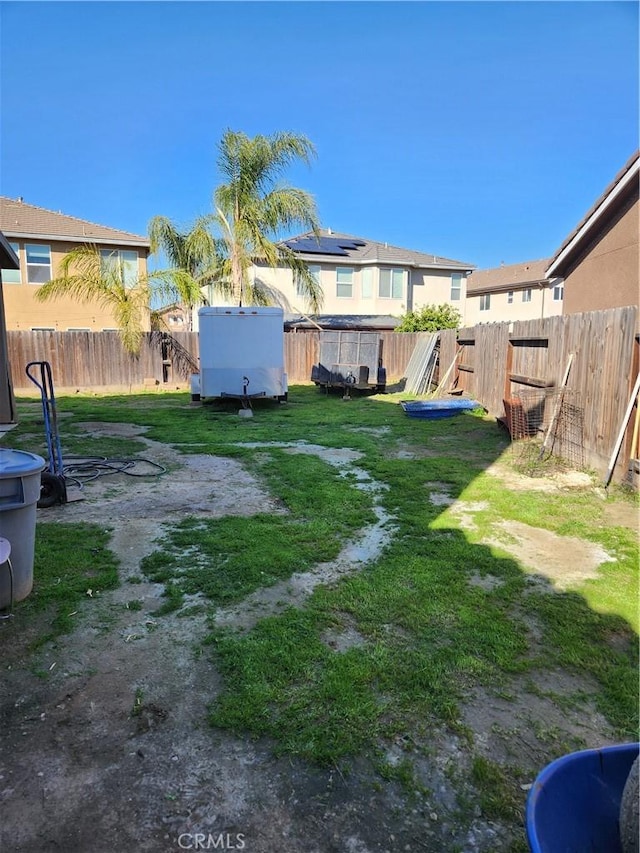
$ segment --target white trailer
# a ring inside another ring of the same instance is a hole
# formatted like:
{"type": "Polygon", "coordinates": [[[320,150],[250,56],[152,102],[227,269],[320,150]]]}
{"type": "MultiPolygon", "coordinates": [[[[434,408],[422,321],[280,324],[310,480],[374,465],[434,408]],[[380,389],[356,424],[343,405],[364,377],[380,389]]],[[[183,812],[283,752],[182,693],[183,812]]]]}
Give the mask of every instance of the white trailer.
{"type": "Polygon", "coordinates": [[[261,397],[286,400],[288,391],[287,378],[284,368],[284,313],[281,307],[205,307],[198,310],[199,327],[200,374],[192,383],[192,394],[205,398],[233,397],[246,402],[252,398],[261,397]]]}

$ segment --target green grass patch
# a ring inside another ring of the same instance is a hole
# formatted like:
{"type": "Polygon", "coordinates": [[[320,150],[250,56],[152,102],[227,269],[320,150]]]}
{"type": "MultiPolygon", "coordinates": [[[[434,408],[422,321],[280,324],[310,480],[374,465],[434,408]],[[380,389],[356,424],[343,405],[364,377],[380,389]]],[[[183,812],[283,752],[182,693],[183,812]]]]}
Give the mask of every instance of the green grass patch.
{"type": "Polygon", "coordinates": [[[102,592],[118,587],[117,558],[108,548],[109,533],[97,525],[81,523],[75,524],[57,524],[49,522],[37,523],[35,545],[33,590],[27,599],[15,606],[21,610],[21,618],[27,618],[32,614],[46,613],[47,628],[38,639],[36,647],[61,634],[71,631],[74,626],[74,614],[83,602],[95,600],[102,592]]]}
{"type": "Polygon", "coordinates": [[[490,820],[519,821],[522,815],[522,796],[513,783],[513,777],[505,772],[502,766],[482,756],[476,756],[473,760],[471,774],[478,795],[483,816],[490,820]]]}
{"type": "Polygon", "coordinates": [[[523,669],[526,646],[520,625],[508,615],[503,603],[496,605],[484,591],[467,587],[464,571],[447,562],[447,555],[409,556],[397,545],[392,556],[367,571],[346,579],[333,589],[318,588],[305,612],[294,611],[262,622],[247,636],[213,634],[218,661],[225,675],[227,689],[210,717],[216,725],[278,737],[280,748],[319,762],[336,761],[358,748],[373,749],[380,736],[390,736],[430,720],[456,726],[460,702],[469,685],[499,681],[505,673],[523,669]],[[320,638],[329,623],[338,631],[346,619],[365,638],[365,644],[342,653],[333,652],[320,638]]]}
{"type": "Polygon", "coordinates": [[[277,740],[276,751],[298,755],[324,763],[334,763],[345,755],[357,753],[369,742],[372,734],[381,731],[380,704],[371,684],[370,654],[356,650],[340,655],[331,652],[320,640],[317,629],[323,620],[311,613],[291,609],[279,619],[264,619],[247,637],[240,639],[221,634],[211,635],[210,641],[216,648],[228,689],[209,715],[212,724],[240,732],[249,729],[254,735],[269,735],[277,740]]]}

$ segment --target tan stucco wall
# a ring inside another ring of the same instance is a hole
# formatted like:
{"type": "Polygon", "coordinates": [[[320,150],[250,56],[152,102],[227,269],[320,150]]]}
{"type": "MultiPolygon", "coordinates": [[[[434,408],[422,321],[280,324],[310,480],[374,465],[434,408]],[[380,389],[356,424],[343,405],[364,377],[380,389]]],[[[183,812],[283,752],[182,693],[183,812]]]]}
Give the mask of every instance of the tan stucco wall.
{"type": "Polygon", "coordinates": [[[412,275],[413,289],[411,310],[417,310],[428,305],[435,305],[450,304],[460,312],[462,325],[466,325],[466,289],[467,285],[466,276],[461,277],[460,300],[451,300],[452,271],[413,270],[412,275]]]}
{"type": "MultiPolygon", "coordinates": [[[[33,297],[40,285],[27,283],[25,244],[47,245],[51,247],[52,276],[56,277],[62,257],[79,244],[60,241],[10,238],[10,242],[19,244],[19,256],[21,272],[21,284],[3,283],[7,330],[30,330],[34,328],[51,328],[61,332],[71,329],[87,329],[93,331],[116,328],[117,324],[111,312],[96,303],[82,303],[67,297],[51,300],[44,303],[39,302],[33,297]]],[[[118,249],[138,252],[138,267],[139,275],[145,275],[147,270],[146,252],[142,249],[129,246],[104,246],[103,248],[118,249]]],[[[149,318],[145,317],[145,330],[150,329],[149,318]]]]}
{"type": "Polygon", "coordinates": [[[564,313],[577,313],[639,304],[639,203],[636,189],[635,198],[630,198],[612,222],[607,223],[584,252],[565,273],[565,288],[564,313]]]}
{"type": "Polygon", "coordinates": [[[531,302],[522,302],[523,291],[514,289],[512,303],[508,304],[508,295],[506,291],[491,293],[490,306],[488,310],[480,311],[480,296],[473,294],[467,296],[466,305],[466,325],[472,326],[480,323],[524,321],[563,314],[563,302],[553,300],[553,286],[545,288],[532,287],[531,302]]]}
{"type": "MultiPolygon", "coordinates": [[[[338,264],[320,264],[320,279],[324,297],[321,314],[363,314],[400,316],[412,308],[416,309],[428,304],[441,304],[450,302],[451,286],[451,271],[406,270],[403,298],[381,298],[378,294],[379,267],[373,266],[372,296],[367,298],[362,297],[362,280],[364,267],[353,266],[353,284],[351,297],[338,297],[337,292],[336,267],[350,267],[348,263],[338,264]]],[[[307,312],[311,309],[302,297],[297,296],[291,271],[282,267],[275,270],[262,267],[253,267],[251,274],[282,294],[282,304],[286,312],[307,312]]],[[[452,303],[464,315],[466,280],[463,276],[460,300],[452,303]]],[[[385,265],[385,269],[392,268],[385,265]]]]}

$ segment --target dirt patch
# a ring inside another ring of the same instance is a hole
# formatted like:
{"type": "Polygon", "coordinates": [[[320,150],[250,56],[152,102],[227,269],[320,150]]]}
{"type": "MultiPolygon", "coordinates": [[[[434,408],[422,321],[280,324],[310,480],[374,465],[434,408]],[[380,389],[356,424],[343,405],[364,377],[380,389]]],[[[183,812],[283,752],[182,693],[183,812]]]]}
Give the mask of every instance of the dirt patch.
{"type": "Polygon", "coordinates": [[[533,782],[540,768],[548,759],[550,745],[560,755],[596,742],[603,746],[617,742],[615,733],[604,718],[594,707],[589,697],[595,692],[595,685],[582,678],[569,675],[566,671],[533,673],[523,677],[515,677],[506,690],[500,692],[486,688],[476,688],[463,704],[462,719],[473,733],[477,752],[495,761],[518,766],[529,775],[529,782],[533,782]]]}
{"type": "Polygon", "coordinates": [[[540,528],[534,528],[518,522],[508,521],[492,525],[498,537],[485,540],[486,544],[497,546],[507,551],[517,559],[524,569],[544,577],[551,581],[556,588],[563,590],[588,579],[597,577],[599,568],[603,563],[615,561],[601,546],[573,537],[564,537],[540,528]]]}
{"type": "Polygon", "coordinates": [[[614,503],[606,502],[604,506],[604,514],[605,522],[610,525],[627,527],[631,529],[640,530],[640,512],[637,506],[617,501],[614,503]]]}
{"type": "Polygon", "coordinates": [[[367,645],[367,640],[357,629],[351,617],[347,614],[342,614],[342,624],[338,627],[329,629],[323,633],[321,639],[328,647],[337,652],[345,652],[352,648],[367,645]]]}
{"type": "MultiPolygon", "coordinates": [[[[483,544],[496,547],[506,551],[519,561],[524,570],[549,580],[557,590],[564,590],[598,576],[599,567],[605,562],[613,562],[617,559],[605,551],[601,546],[578,538],[562,536],[541,528],[537,528],[515,521],[501,521],[491,525],[491,535],[483,537],[483,544]]],[[[487,504],[483,502],[458,502],[453,504],[451,511],[462,529],[477,530],[474,514],[487,509],[487,504]]],[[[439,502],[447,503],[442,497],[439,502]]]]}
{"type": "Polygon", "coordinates": [[[583,490],[596,492],[600,490],[593,477],[589,473],[571,470],[565,471],[558,471],[547,475],[531,476],[519,473],[506,465],[504,461],[501,459],[494,462],[486,468],[486,473],[501,479],[505,486],[512,490],[519,491],[539,491],[548,492],[572,490],[583,490]]]}

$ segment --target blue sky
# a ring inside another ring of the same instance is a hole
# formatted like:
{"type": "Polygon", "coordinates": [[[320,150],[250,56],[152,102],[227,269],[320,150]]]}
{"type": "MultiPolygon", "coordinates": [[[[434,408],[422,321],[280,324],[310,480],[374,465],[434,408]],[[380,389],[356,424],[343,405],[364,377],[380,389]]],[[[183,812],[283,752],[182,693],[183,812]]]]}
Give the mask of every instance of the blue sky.
{"type": "Polygon", "coordinates": [[[314,194],[323,226],[464,261],[482,268],[551,256],[638,146],[638,4],[626,2],[115,2],[0,2],[0,193],[85,219],[143,234],[151,217],[160,213],[183,225],[211,209],[211,194],[218,181],[215,146],[226,127],[253,134],[289,130],[307,135],[318,150],[313,166],[291,169],[289,180],[314,194]]]}

